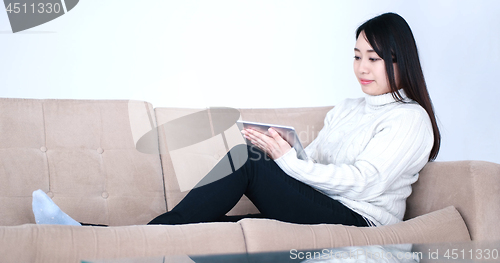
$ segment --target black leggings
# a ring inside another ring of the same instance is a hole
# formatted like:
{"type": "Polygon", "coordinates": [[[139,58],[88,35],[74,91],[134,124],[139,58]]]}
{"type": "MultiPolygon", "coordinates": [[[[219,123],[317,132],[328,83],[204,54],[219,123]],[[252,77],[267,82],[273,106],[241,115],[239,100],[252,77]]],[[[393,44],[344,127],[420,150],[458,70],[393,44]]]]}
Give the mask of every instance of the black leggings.
{"type": "MultiPolygon", "coordinates": [[[[239,160],[243,165],[232,173],[221,178],[218,174],[211,172],[202,180],[208,180],[213,182],[192,189],[182,201],[170,211],[155,218],[147,224],[180,224],[225,221],[235,221],[245,217],[263,217],[292,223],[307,224],[318,224],[323,223],[362,226],[368,226],[364,218],[344,205],[309,186],[289,176],[272,160],[256,147],[240,145],[232,149],[226,156],[230,161],[239,160]],[[231,217],[224,215],[235,206],[244,193],[259,210],[261,214],[231,217]],[[247,157],[246,152],[249,157],[245,160],[240,159],[247,157]]],[[[218,171],[223,162],[219,162],[212,171],[218,171]]]]}

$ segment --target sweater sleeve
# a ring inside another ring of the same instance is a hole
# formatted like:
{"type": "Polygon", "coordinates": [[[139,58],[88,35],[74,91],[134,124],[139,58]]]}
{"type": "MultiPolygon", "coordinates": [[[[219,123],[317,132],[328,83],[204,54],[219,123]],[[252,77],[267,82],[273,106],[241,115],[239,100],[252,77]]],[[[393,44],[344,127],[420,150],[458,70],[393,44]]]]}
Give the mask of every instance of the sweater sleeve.
{"type": "MultiPolygon", "coordinates": [[[[304,150],[307,156],[309,162],[310,161],[316,163],[318,158],[316,149],[318,144],[321,142],[328,131],[330,127],[330,121],[335,113],[336,109],[338,109],[338,105],[328,112],[324,120],[324,125],[323,127],[318,134],[318,135],[304,150]]],[[[294,156],[296,156],[296,149],[292,148],[294,156]]],[[[290,153],[290,151],[286,153],[290,153]]]]}
{"type": "Polygon", "coordinates": [[[433,143],[432,125],[425,111],[414,108],[406,108],[390,114],[379,123],[375,133],[364,149],[359,154],[352,164],[325,164],[315,163],[310,159],[306,161],[297,159],[295,149],[291,150],[275,161],[287,174],[329,195],[339,195],[353,200],[368,201],[382,194],[401,176],[413,176],[419,172],[427,162],[433,143]]]}
{"type": "MultiPolygon", "coordinates": [[[[307,156],[309,161],[315,162],[319,159],[318,156],[317,147],[319,143],[323,142],[325,138],[330,130],[332,125],[334,125],[333,120],[344,117],[345,116],[339,116],[341,113],[346,114],[351,110],[345,105],[351,104],[351,107],[358,104],[362,101],[358,99],[347,99],[342,101],[336,106],[327,113],[324,120],[324,125],[318,134],[318,135],[304,150],[307,156]]],[[[292,148],[294,157],[296,155],[296,151],[292,148]]],[[[289,150],[288,154],[292,154],[289,150]]]]}

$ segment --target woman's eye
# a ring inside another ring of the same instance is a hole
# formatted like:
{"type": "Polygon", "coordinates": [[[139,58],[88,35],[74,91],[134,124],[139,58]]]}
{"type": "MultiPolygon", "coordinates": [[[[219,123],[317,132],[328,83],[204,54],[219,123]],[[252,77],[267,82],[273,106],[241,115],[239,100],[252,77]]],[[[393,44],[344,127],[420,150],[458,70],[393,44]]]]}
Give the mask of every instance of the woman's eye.
{"type": "Polygon", "coordinates": [[[381,60],[381,58],[369,58],[369,60],[373,62],[381,60]]]}
{"type": "Polygon", "coordinates": [[[359,60],[361,58],[358,56],[354,56],[355,61],[356,60],[359,60]]]}

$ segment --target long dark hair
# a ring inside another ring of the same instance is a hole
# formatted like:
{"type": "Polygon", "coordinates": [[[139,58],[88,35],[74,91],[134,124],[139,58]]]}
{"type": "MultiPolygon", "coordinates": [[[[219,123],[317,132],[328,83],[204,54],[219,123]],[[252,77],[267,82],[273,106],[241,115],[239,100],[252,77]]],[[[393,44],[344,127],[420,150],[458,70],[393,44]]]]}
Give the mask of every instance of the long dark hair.
{"type": "Polygon", "coordinates": [[[398,101],[404,100],[402,96],[398,91],[401,87],[408,97],[415,101],[425,109],[429,116],[432,124],[434,139],[433,147],[430,154],[429,161],[433,161],[437,156],[439,151],[441,138],[433,108],[432,102],[429,95],[422,70],[414,37],[410,28],[406,21],[400,15],[393,13],[386,13],[368,20],[359,27],[356,32],[356,40],[363,31],[367,40],[378,55],[384,60],[390,88],[393,98],[398,101]],[[393,63],[396,63],[399,74],[399,79],[397,84],[396,81],[393,67],[393,63]]]}

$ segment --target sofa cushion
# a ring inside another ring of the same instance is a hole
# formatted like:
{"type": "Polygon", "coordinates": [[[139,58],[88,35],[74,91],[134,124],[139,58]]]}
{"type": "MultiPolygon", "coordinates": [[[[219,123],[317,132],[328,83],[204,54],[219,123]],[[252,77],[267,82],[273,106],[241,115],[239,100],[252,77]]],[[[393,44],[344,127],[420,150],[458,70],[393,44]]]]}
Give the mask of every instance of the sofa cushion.
{"type": "Polygon", "coordinates": [[[194,255],[232,253],[242,253],[246,252],[241,226],[237,223],[203,223],[197,224],[171,226],[163,225],[110,227],[88,227],[49,225],[37,225],[31,224],[7,227],[0,227],[0,262],[28,262],[75,263],[87,260],[121,258],[141,258],[156,257],[166,255],[183,255],[187,254],[194,255]]]}
{"type": "Polygon", "coordinates": [[[35,222],[31,207],[32,191],[42,189],[69,215],[79,222],[113,225],[144,224],[166,210],[161,167],[159,155],[141,153],[135,149],[135,137],[140,137],[140,132],[150,130],[154,123],[152,106],[147,102],[130,101],[55,100],[11,99],[0,99],[0,168],[0,206],[2,210],[0,225],[16,225],[35,222]]]}
{"type": "Polygon", "coordinates": [[[453,242],[470,241],[470,237],[466,226],[462,218],[456,209],[451,206],[444,209],[420,216],[407,221],[392,225],[377,227],[358,227],[326,224],[312,225],[300,225],[265,219],[243,219],[240,223],[242,227],[248,252],[283,251],[293,249],[297,250],[331,248],[337,247],[394,244],[415,243],[453,242]]]}
{"type": "Polygon", "coordinates": [[[482,161],[453,161],[451,162],[429,162],[420,173],[419,180],[412,187],[413,191],[407,200],[407,206],[405,218],[411,218],[450,206],[454,206],[461,214],[470,232],[471,238],[476,241],[485,240],[500,240],[500,224],[497,223],[500,216],[500,164],[482,161]]]}
{"type": "MultiPolygon", "coordinates": [[[[205,110],[201,109],[165,108],[156,108],[155,111],[159,128],[158,130],[162,165],[165,183],[165,190],[167,198],[167,208],[170,210],[181,201],[188,192],[186,189],[195,184],[197,180],[186,180],[185,176],[196,177],[198,181],[213,168],[222,158],[227,153],[227,149],[220,135],[215,135],[211,138],[188,147],[181,149],[169,150],[167,145],[166,132],[162,126],[166,123],[205,110]]],[[[294,126],[303,145],[306,146],[315,138],[323,126],[325,114],[333,107],[327,107],[293,108],[275,109],[238,109],[243,120],[294,126]]],[[[236,206],[227,215],[242,215],[259,212],[247,197],[243,196],[236,206]]],[[[225,132],[229,148],[239,143],[244,143],[240,133],[235,124],[225,132]]],[[[209,125],[213,125],[212,121],[207,113],[207,118],[209,125]]]]}

